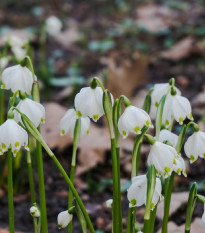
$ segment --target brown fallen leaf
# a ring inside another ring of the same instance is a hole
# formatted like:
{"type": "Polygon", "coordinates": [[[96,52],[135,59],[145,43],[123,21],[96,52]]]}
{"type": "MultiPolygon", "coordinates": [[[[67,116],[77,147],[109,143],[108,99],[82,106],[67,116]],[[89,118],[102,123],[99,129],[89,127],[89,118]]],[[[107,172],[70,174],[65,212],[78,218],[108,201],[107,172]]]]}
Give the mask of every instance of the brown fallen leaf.
{"type": "MultiPolygon", "coordinates": [[[[179,226],[177,225],[173,222],[169,222],[168,225],[168,232],[171,233],[184,233],[185,231],[185,226],[184,224],[179,226]]],[[[200,233],[204,232],[204,229],[202,227],[201,220],[200,218],[196,218],[191,225],[191,231],[189,232],[194,233],[200,233]]],[[[161,233],[161,228],[160,230],[156,233],[161,233]]]]}
{"type": "Polygon", "coordinates": [[[177,61],[184,58],[188,57],[194,54],[200,55],[204,55],[205,53],[205,46],[192,37],[186,37],[174,45],[171,49],[164,51],[160,52],[160,57],[166,59],[177,61]]]}
{"type": "Polygon", "coordinates": [[[79,144],[79,151],[78,158],[79,162],[76,168],[76,175],[79,175],[83,173],[91,168],[95,167],[98,163],[102,163],[101,164],[105,162],[105,157],[106,151],[110,150],[110,141],[109,132],[108,128],[102,128],[98,127],[91,123],[90,130],[90,135],[87,135],[81,138],[79,144]]]}
{"type": "MultiPolygon", "coordinates": [[[[177,209],[178,209],[184,204],[188,202],[188,200],[189,192],[180,192],[176,193],[173,193],[172,195],[170,207],[170,214],[168,215],[171,215],[177,211],[177,209]]],[[[157,217],[161,219],[163,219],[164,211],[164,202],[163,200],[158,204],[157,213],[157,217]]]]}
{"type": "MultiPolygon", "coordinates": [[[[0,233],[9,233],[9,230],[1,228],[0,229],[0,233]]],[[[16,231],[15,233],[22,233],[24,232],[19,232],[18,230],[18,232],[16,231]]]]}
{"type": "Polygon", "coordinates": [[[125,95],[129,98],[131,97],[135,89],[141,84],[145,81],[145,73],[147,69],[149,60],[148,57],[137,52],[134,53],[132,58],[131,59],[130,55],[123,51],[113,51],[106,60],[107,68],[108,66],[107,81],[106,86],[111,93],[113,94],[114,98],[118,98],[121,95],[125,95]]]}
{"type": "Polygon", "coordinates": [[[68,134],[64,136],[60,136],[60,132],[59,125],[61,119],[64,115],[65,113],[68,109],[65,108],[54,102],[49,103],[43,104],[45,108],[46,112],[46,120],[45,124],[42,124],[41,128],[41,132],[43,137],[48,145],[51,149],[58,148],[59,150],[63,150],[64,149],[69,145],[71,145],[73,141],[69,134],[68,134]]]}
{"type": "Polygon", "coordinates": [[[175,22],[176,16],[176,12],[172,10],[168,7],[154,4],[147,4],[142,6],[137,9],[137,25],[141,27],[145,28],[149,31],[153,33],[158,33],[158,32],[166,30],[175,25],[176,25],[176,20],[175,22]]]}
{"type": "Polygon", "coordinates": [[[64,45],[64,48],[69,48],[79,39],[80,35],[79,31],[78,30],[77,22],[75,21],[71,21],[70,23],[69,21],[68,28],[63,31],[56,37],[54,39],[59,42],[63,47],[64,45]]]}

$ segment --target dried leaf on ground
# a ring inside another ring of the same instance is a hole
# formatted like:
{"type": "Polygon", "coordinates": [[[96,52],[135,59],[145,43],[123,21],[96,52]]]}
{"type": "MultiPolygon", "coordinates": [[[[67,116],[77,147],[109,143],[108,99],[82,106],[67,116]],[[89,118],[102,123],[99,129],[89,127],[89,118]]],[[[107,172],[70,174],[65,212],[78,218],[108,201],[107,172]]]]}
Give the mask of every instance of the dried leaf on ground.
{"type": "Polygon", "coordinates": [[[48,145],[51,149],[58,148],[61,150],[65,149],[68,145],[72,144],[72,140],[73,141],[69,134],[68,134],[64,136],[60,136],[60,132],[59,125],[61,119],[64,115],[67,110],[66,108],[54,102],[50,102],[52,103],[48,103],[44,104],[44,105],[46,112],[46,122],[41,127],[41,132],[43,137],[48,145]]]}
{"type": "Polygon", "coordinates": [[[82,137],[80,140],[79,145],[79,152],[78,157],[79,163],[77,166],[76,170],[76,174],[79,175],[94,167],[98,164],[101,163],[101,164],[105,162],[105,159],[106,151],[110,150],[110,141],[109,132],[108,128],[102,128],[98,127],[93,124],[91,124],[90,131],[90,135],[82,137]]]}
{"type": "Polygon", "coordinates": [[[175,18],[176,20],[176,12],[172,10],[168,7],[154,4],[147,4],[143,6],[138,8],[137,11],[137,24],[141,27],[145,28],[149,31],[153,33],[157,33],[161,31],[164,31],[175,25],[176,23],[175,18]]]}
{"type": "Polygon", "coordinates": [[[204,55],[205,53],[205,46],[203,45],[198,41],[192,37],[186,37],[174,45],[171,49],[164,51],[160,52],[160,57],[171,60],[177,61],[181,59],[189,57],[191,55],[195,54],[200,55],[204,55]]]}
{"type": "MultiPolygon", "coordinates": [[[[179,192],[177,193],[173,193],[172,195],[170,207],[170,215],[171,215],[177,211],[182,205],[188,202],[188,200],[189,192],[179,192]]],[[[162,200],[158,205],[157,213],[157,217],[161,219],[163,218],[164,210],[164,200],[162,200]]]]}
{"type": "MultiPolygon", "coordinates": [[[[171,233],[184,233],[185,231],[185,226],[184,224],[179,226],[177,225],[173,222],[169,222],[168,225],[168,232],[171,233]]],[[[201,219],[199,218],[197,218],[192,222],[191,227],[191,233],[200,233],[204,232],[204,229],[202,228],[201,219]]],[[[160,233],[161,233],[161,229],[157,232],[160,233]]]]}
{"type": "Polygon", "coordinates": [[[148,57],[137,52],[134,53],[132,58],[126,53],[122,51],[113,51],[106,60],[107,68],[108,66],[107,81],[107,85],[106,85],[110,92],[113,94],[114,98],[118,98],[121,95],[125,95],[129,98],[131,97],[135,89],[141,84],[145,81],[145,75],[148,65],[149,60],[148,57]]]}
{"type": "MultiPolygon", "coordinates": [[[[0,228],[0,233],[9,233],[9,230],[0,228]]],[[[19,232],[18,230],[18,232],[16,231],[15,233],[22,233],[24,232],[19,232]]]]}
{"type": "Polygon", "coordinates": [[[55,39],[63,46],[65,47],[63,48],[70,48],[70,46],[71,46],[79,39],[80,35],[80,32],[79,34],[77,23],[74,21],[73,21],[69,23],[68,28],[61,32],[55,39]]]}

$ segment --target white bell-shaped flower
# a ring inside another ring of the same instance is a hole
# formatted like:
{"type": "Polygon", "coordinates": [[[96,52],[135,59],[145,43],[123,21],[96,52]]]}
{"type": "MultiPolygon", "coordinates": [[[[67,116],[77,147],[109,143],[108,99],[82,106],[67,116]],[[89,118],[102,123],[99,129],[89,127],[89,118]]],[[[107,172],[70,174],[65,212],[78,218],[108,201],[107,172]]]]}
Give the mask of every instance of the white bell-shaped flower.
{"type": "Polygon", "coordinates": [[[0,72],[6,67],[9,61],[10,60],[6,57],[1,57],[0,60],[0,72]]]}
{"type": "Polygon", "coordinates": [[[77,114],[80,118],[81,116],[85,117],[88,116],[94,120],[96,122],[103,114],[104,116],[103,101],[103,92],[101,87],[97,87],[94,89],[90,87],[84,87],[86,88],[82,88],[79,93],[75,96],[74,104],[76,109],[77,114]]]}
{"type": "MultiPolygon", "coordinates": [[[[130,203],[129,206],[130,207],[138,206],[137,207],[144,205],[142,204],[146,204],[147,190],[147,179],[146,175],[141,175],[132,178],[132,183],[128,190],[127,196],[130,203]]],[[[159,178],[156,178],[156,182],[155,189],[152,200],[152,210],[155,206],[161,198],[161,192],[162,188],[161,186],[161,182],[159,178]]]]}
{"type": "MultiPolygon", "coordinates": [[[[79,117],[77,116],[77,112],[73,109],[69,109],[65,114],[63,118],[61,119],[60,124],[60,131],[61,137],[69,132],[73,138],[75,126],[76,121],[79,117]]],[[[80,136],[82,136],[86,134],[89,134],[90,119],[87,117],[81,117],[81,123],[80,136]]]]}
{"type": "Polygon", "coordinates": [[[148,157],[148,163],[149,167],[152,163],[154,165],[157,173],[160,176],[168,177],[168,175],[171,175],[172,170],[173,172],[174,166],[173,162],[175,158],[176,156],[177,158],[177,153],[175,149],[175,148],[158,141],[156,141],[151,147],[148,157]]]}
{"type": "Polygon", "coordinates": [[[58,228],[61,229],[67,227],[70,222],[72,221],[73,215],[68,213],[68,210],[64,211],[63,211],[58,214],[57,220],[58,224],[58,228]]]}
{"type": "Polygon", "coordinates": [[[204,212],[202,216],[202,226],[205,230],[205,204],[204,206],[204,212]]]}
{"type": "Polygon", "coordinates": [[[181,175],[181,172],[186,178],[187,176],[186,169],[184,159],[179,155],[178,155],[174,158],[173,162],[174,166],[174,171],[179,175],[181,175]]]}
{"type": "Polygon", "coordinates": [[[32,206],[30,209],[30,213],[32,216],[37,218],[40,217],[40,213],[39,209],[35,206],[32,206]]]}
{"type": "Polygon", "coordinates": [[[159,137],[159,141],[161,142],[165,142],[167,141],[172,144],[173,147],[175,148],[177,144],[178,138],[179,137],[175,134],[169,131],[169,130],[164,129],[160,131],[159,137]]]}
{"type": "MultiPolygon", "coordinates": [[[[45,123],[45,108],[39,103],[28,98],[24,98],[26,99],[21,100],[17,106],[15,107],[17,108],[23,113],[33,122],[36,127],[38,127],[40,123],[45,123]]],[[[20,122],[22,123],[21,116],[18,112],[14,110],[14,118],[17,123],[20,122]]]]}
{"type": "Polygon", "coordinates": [[[201,131],[200,131],[193,133],[188,139],[184,146],[185,155],[186,154],[188,158],[189,156],[190,162],[191,163],[192,163],[198,159],[198,156],[202,158],[205,158],[205,133],[201,131]]]}
{"type": "MultiPolygon", "coordinates": [[[[16,66],[9,67],[4,70],[2,74],[2,83],[1,88],[4,89],[11,89],[13,93],[19,90],[28,94],[30,94],[32,89],[33,79],[32,73],[27,67],[23,67],[20,65],[14,65],[16,66]]],[[[37,79],[36,77],[35,75],[35,79],[37,79]]]]}
{"type": "MultiPolygon", "coordinates": [[[[171,87],[169,83],[159,83],[161,84],[156,84],[155,83],[154,88],[151,94],[152,110],[151,110],[155,115],[156,111],[156,110],[159,104],[161,99],[164,96],[162,95],[168,94],[168,96],[170,96],[170,92],[169,92],[171,87]]],[[[175,87],[175,89],[178,95],[181,95],[181,93],[179,89],[175,87]]]]}
{"type": "Polygon", "coordinates": [[[59,34],[61,30],[63,25],[62,24],[61,20],[55,16],[51,16],[47,18],[46,21],[46,29],[47,33],[53,36],[58,36],[58,34],[59,34]]]}
{"type": "Polygon", "coordinates": [[[11,149],[13,153],[14,157],[15,156],[22,146],[26,148],[25,149],[29,150],[28,145],[28,135],[26,131],[20,126],[18,125],[14,119],[7,119],[0,127],[0,142],[1,152],[5,152],[9,149],[11,149]]]}
{"type": "Polygon", "coordinates": [[[171,95],[166,99],[163,111],[162,120],[166,127],[168,127],[171,125],[172,121],[172,116],[181,126],[186,117],[187,118],[191,120],[193,120],[192,112],[191,110],[191,106],[189,100],[186,98],[176,94],[176,95],[173,96],[171,95]]]}
{"type": "Polygon", "coordinates": [[[18,60],[20,61],[21,60],[26,56],[26,50],[24,48],[20,47],[12,47],[11,49],[13,53],[17,59],[18,60]]]}
{"type": "Polygon", "coordinates": [[[110,199],[106,201],[106,207],[108,208],[112,208],[113,200],[114,199],[110,199]]]}
{"type": "Polygon", "coordinates": [[[143,110],[134,106],[128,106],[120,117],[118,121],[118,128],[121,135],[125,138],[128,136],[129,132],[136,134],[140,134],[142,129],[144,125],[145,126],[153,127],[151,120],[148,114],[143,110]]]}
{"type": "Polygon", "coordinates": [[[3,41],[8,43],[11,47],[23,47],[26,42],[28,41],[26,40],[21,38],[15,35],[11,35],[9,36],[5,36],[3,37],[3,41]]]}

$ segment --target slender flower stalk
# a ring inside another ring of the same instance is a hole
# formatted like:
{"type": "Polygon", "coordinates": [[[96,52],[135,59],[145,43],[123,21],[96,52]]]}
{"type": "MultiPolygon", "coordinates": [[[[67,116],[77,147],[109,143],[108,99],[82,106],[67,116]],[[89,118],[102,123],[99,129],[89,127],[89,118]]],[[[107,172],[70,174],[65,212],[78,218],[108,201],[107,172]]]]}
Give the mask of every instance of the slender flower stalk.
{"type": "MultiPolygon", "coordinates": [[[[77,119],[75,125],[74,133],[73,144],[72,160],[70,174],[70,179],[73,185],[74,181],[74,178],[76,162],[76,157],[77,147],[79,139],[81,126],[81,119],[77,119]]],[[[68,202],[68,209],[70,209],[72,207],[73,195],[72,191],[70,190],[69,189],[68,202]]],[[[72,232],[72,218],[68,226],[68,233],[72,232]]]]}
{"type": "Polygon", "coordinates": [[[113,233],[117,232],[118,233],[122,233],[122,219],[121,198],[121,193],[120,186],[119,182],[120,178],[119,158],[117,158],[116,143],[115,138],[115,134],[113,120],[113,116],[112,101],[111,96],[108,90],[104,90],[103,97],[103,108],[108,122],[110,134],[111,146],[112,161],[113,181],[113,233]]]}
{"type": "MultiPolygon", "coordinates": [[[[47,233],[48,232],[47,221],[47,215],[46,204],[44,178],[43,160],[42,153],[42,147],[40,142],[38,141],[37,140],[36,146],[36,150],[37,154],[36,156],[38,169],[39,181],[39,190],[40,202],[40,206],[42,230],[43,233],[47,233]]],[[[38,83],[36,80],[33,84],[32,94],[33,98],[34,101],[39,102],[40,102],[39,84],[38,83]]],[[[40,133],[40,126],[37,128],[40,133]]],[[[33,70],[32,68],[32,72],[34,76],[33,70]]],[[[30,65],[32,66],[32,62],[30,65]]]]}
{"type": "Polygon", "coordinates": [[[13,195],[13,178],[12,171],[13,167],[12,169],[13,158],[12,153],[10,148],[7,153],[8,165],[8,201],[9,217],[9,231],[10,233],[14,233],[15,232],[14,225],[14,212],[13,195]]]}

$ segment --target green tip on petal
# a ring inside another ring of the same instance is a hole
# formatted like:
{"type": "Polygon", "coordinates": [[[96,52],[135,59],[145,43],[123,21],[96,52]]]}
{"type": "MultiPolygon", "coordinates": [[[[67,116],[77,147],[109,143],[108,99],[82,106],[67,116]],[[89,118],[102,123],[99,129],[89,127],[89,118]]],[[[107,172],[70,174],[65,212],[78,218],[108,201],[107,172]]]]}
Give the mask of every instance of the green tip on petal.
{"type": "Polygon", "coordinates": [[[146,124],[148,127],[150,124],[150,123],[147,119],[146,124]]]}
{"type": "Polygon", "coordinates": [[[164,169],[166,173],[170,173],[170,168],[169,167],[165,167],[164,169]]]}
{"type": "Polygon", "coordinates": [[[194,162],[195,158],[193,155],[190,155],[190,161],[193,162],[194,162]]]}
{"type": "Polygon", "coordinates": [[[137,134],[138,133],[140,132],[140,127],[138,126],[136,126],[134,130],[137,134]]]}
{"type": "Polygon", "coordinates": [[[44,124],[45,120],[42,116],[41,121],[42,124],[43,122],[44,124]]]}
{"type": "Polygon", "coordinates": [[[183,124],[183,120],[184,120],[181,116],[179,119],[179,123],[182,124],[183,124]]]}
{"type": "Polygon", "coordinates": [[[76,113],[76,114],[78,117],[82,117],[82,113],[78,110],[76,113]]]}
{"type": "Polygon", "coordinates": [[[179,167],[177,170],[178,175],[179,174],[181,173],[181,169],[179,167]]]}
{"type": "Polygon", "coordinates": [[[176,164],[176,160],[174,159],[173,159],[173,164],[177,165],[176,164]]]}
{"type": "Polygon", "coordinates": [[[5,89],[6,87],[7,86],[3,83],[1,86],[1,89],[5,89]]]}
{"type": "Polygon", "coordinates": [[[205,158],[205,153],[203,153],[203,157],[205,158]]]}
{"type": "Polygon", "coordinates": [[[20,143],[18,142],[17,143],[16,141],[15,146],[17,149],[20,145],[20,143]]]}
{"type": "Polygon", "coordinates": [[[190,114],[190,118],[189,116],[190,120],[193,120],[193,116],[191,112],[190,114]]]}
{"type": "Polygon", "coordinates": [[[61,131],[61,135],[64,135],[65,134],[65,130],[63,128],[61,131]]]}
{"type": "Polygon", "coordinates": [[[14,155],[16,155],[18,151],[15,149],[13,152],[14,155]]]}
{"type": "Polygon", "coordinates": [[[126,135],[126,131],[122,130],[124,131],[122,133],[125,138],[126,135]]]}
{"type": "Polygon", "coordinates": [[[89,129],[85,132],[88,134],[90,133],[89,129]]]}
{"type": "Polygon", "coordinates": [[[165,122],[166,127],[167,126],[169,126],[169,121],[167,119],[165,122]]]}
{"type": "Polygon", "coordinates": [[[3,150],[6,150],[6,146],[3,142],[1,145],[1,146],[3,150]]]}
{"type": "Polygon", "coordinates": [[[62,225],[60,224],[58,224],[58,229],[62,229],[62,225]]]}
{"type": "Polygon", "coordinates": [[[98,114],[94,115],[93,114],[93,119],[96,120],[98,120],[99,116],[98,114]]]}
{"type": "Polygon", "coordinates": [[[135,206],[137,203],[136,199],[132,199],[130,203],[132,206],[135,206]]]}
{"type": "Polygon", "coordinates": [[[158,102],[155,102],[155,107],[157,108],[159,106],[158,102]]]}
{"type": "Polygon", "coordinates": [[[154,204],[152,201],[151,206],[151,210],[153,210],[155,205],[154,204]]]}

